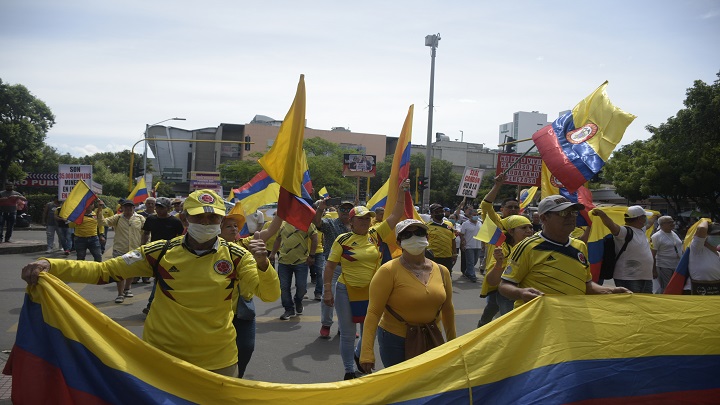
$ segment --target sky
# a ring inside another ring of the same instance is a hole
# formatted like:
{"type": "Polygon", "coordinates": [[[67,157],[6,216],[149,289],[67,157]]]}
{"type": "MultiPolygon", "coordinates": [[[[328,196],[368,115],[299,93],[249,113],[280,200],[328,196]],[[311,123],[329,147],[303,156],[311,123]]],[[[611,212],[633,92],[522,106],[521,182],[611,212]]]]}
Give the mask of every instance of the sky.
{"type": "Polygon", "coordinates": [[[315,129],[348,128],[355,132],[398,136],[410,105],[414,105],[412,144],[427,144],[431,49],[425,46],[425,35],[441,34],[435,62],[434,114],[432,133],[441,132],[454,139],[497,147],[499,125],[512,121],[514,111],[540,111],[551,121],[608,80],[607,94],[615,105],[638,116],[626,131],[621,145],[651,137],[644,127],[661,125],[683,108],[686,91],[697,79],[712,84],[720,71],[720,0],[652,1],[414,1],[161,1],[5,0],[0,3],[0,79],[7,84],[22,84],[52,109],[57,121],[47,134],[46,143],[73,156],[125,150],[141,139],[146,126],[177,116],[186,121],[168,121],[163,124],[185,129],[216,127],[221,123],[246,124],[258,113],[282,121],[293,100],[300,74],[305,74],[307,96],[306,125],[315,129]]]}

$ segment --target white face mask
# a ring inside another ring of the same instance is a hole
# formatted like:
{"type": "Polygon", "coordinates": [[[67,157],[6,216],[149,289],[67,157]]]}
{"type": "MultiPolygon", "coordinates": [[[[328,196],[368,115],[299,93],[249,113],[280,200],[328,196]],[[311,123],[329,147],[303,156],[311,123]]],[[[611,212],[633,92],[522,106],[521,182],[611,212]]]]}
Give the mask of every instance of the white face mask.
{"type": "Polygon", "coordinates": [[[416,255],[423,254],[425,250],[429,244],[427,237],[421,236],[412,236],[411,238],[401,241],[401,248],[405,250],[412,255],[416,255]]]}
{"type": "Polygon", "coordinates": [[[189,223],[187,230],[188,235],[192,237],[195,241],[199,243],[203,243],[208,241],[216,237],[220,234],[220,224],[210,224],[206,225],[194,223],[189,223]]]}

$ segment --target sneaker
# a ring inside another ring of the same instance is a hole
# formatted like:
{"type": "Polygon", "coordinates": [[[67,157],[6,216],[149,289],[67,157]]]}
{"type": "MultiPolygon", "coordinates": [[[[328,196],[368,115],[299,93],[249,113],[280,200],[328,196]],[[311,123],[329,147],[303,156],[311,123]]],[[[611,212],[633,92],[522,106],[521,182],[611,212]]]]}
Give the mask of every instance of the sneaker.
{"type": "Polygon", "coordinates": [[[345,373],[343,380],[349,380],[357,378],[354,372],[350,373],[345,373]]]}
{"type": "Polygon", "coordinates": [[[146,284],[150,284],[151,282],[150,278],[148,277],[143,277],[142,280],[143,283],[146,284]]]}
{"type": "Polygon", "coordinates": [[[123,293],[124,297],[134,297],[134,295],[130,289],[125,289],[123,293]]]}
{"type": "Polygon", "coordinates": [[[118,303],[123,303],[125,298],[125,297],[121,295],[117,297],[114,302],[120,304],[118,303]]]}
{"type": "Polygon", "coordinates": [[[330,326],[322,325],[320,331],[320,337],[325,339],[329,339],[330,337],[330,326]]]}
{"type": "Polygon", "coordinates": [[[298,315],[303,313],[304,308],[302,303],[296,303],[295,308],[298,315]]]}
{"type": "Polygon", "coordinates": [[[69,256],[70,252],[69,250],[65,250],[64,253],[65,256],[69,256]]]}
{"type": "Polygon", "coordinates": [[[148,314],[149,314],[150,309],[149,307],[145,307],[142,311],[142,313],[147,315],[148,314]]]}
{"type": "Polygon", "coordinates": [[[291,310],[286,310],[280,317],[279,319],[282,320],[288,320],[293,317],[295,317],[295,312],[291,310]]]}
{"type": "Polygon", "coordinates": [[[315,293],[314,296],[314,300],[317,301],[321,301],[322,299],[322,294],[320,293],[315,293]]]}

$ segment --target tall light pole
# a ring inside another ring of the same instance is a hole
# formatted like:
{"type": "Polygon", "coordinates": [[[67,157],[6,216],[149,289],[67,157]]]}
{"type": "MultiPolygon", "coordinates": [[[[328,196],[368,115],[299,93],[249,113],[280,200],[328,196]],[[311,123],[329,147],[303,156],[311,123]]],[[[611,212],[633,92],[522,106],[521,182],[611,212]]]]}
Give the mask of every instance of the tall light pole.
{"type": "MultiPolygon", "coordinates": [[[[434,107],[433,103],[434,97],[434,76],[436,51],[440,37],[439,33],[435,35],[427,35],[425,38],[425,46],[431,47],[431,63],[430,86],[429,98],[428,117],[427,140],[427,144],[425,164],[425,172],[424,176],[429,179],[429,184],[432,185],[431,174],[432,135],[433,111],[434,107]]],[[[430,203],[430,186],[423,191],[423,207],[428,207],[430,203]]]]}
{"type": "Polygon", "coordinates": [[[144,138],[145,142],[144,144],[143,167],[143,176],[146,176],[147,166],[147,147],[148,131],[149,127],[153,126],[169,121],[183,121],[187,118],[172,117],[174,118],[169,118],[161,121],[154,124],[148,125],[146,123],[146,129],[144,133],[144,138]]]}

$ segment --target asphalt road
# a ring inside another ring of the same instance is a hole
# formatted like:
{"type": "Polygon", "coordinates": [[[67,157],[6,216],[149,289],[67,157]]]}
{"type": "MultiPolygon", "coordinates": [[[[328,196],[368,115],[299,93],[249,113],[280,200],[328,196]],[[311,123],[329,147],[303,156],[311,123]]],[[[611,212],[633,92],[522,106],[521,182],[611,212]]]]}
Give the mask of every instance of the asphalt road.
{"type": "MultiPolygon", "coordinates": [[[[257,322],[256,349],[244,378],[252,380],[285,383],[315,383],[341,380],[344,373],[339,352],[339,337],[337,333],[337,324],[333,325],[330,340],[319,338],[320,320],[320,303],[311,299],[305,301],[304,314],[287,321],[278,320],[283,311],[279,300],[272,303],[264,303],[256,298],[257,322]]],[[[25,291],[25,282],[19,278],[22,266],[45,254],[37,253],[0,255],[0,309],[0,349],[9,350],[14,343],[18,319],[25,291]]],[[[140,337],[145,317],[140,311],[145,307],[152,284],[138,284],[132,289],[136,297],[127,299],[123,304],[115,304],[116,285],[97,286],[72,283],[71,287],[105,314],[140,337]]],[[[458,263],[453,272],[453,298],[456,314],[457,334],[461,335],[474,330],[484,307],[484,300],[479,299],[480,283],[472,283],[460,276],[458,263]]],[[[383,367],[377,354],[377,368],[383,367]]],[[[309,284],[311,298],[313,285],[309,284]]],[[[53,257],[64,257],[54,253],[53,257]]],[[[108,245],[112,242],[112,233],[108,245]]]]}

